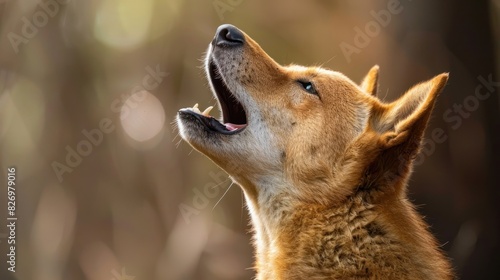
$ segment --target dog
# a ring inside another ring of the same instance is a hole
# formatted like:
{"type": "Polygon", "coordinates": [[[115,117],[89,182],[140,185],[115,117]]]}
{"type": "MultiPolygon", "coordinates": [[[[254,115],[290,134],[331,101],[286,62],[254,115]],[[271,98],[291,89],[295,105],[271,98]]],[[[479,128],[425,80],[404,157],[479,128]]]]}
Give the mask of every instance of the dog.
{"type": "Polygon", "coordinates": [[[206,76],[223,115],[219,120],[209,115],[211,107],[203,112],[197,106],[178,110],[177,123],[182,138],[228,173],[243,190],[252,221],[256,254],[255,268],[258,280],[299,279],[454,279],[450,264],[423,220],[407,197],[406,188],[413,161],[419,151],[424,132],[438,95],[448,81],[448,74],[444,73],[413,87],[393,103],[383,103],[377,96],[379,68],[374,66],[359,85],[340,73],[318,67],[283,66],[274,61],[253,39],[233,25],[221,25],[209,45],[205,63],[206,76]]]}

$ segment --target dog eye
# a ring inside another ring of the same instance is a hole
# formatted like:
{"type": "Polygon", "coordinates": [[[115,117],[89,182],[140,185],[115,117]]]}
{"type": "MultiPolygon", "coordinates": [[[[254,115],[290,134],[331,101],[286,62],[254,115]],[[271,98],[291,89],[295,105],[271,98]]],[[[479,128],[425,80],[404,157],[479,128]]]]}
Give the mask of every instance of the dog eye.
{"type": "Polygon", "coordinates": [[[301,85],[304,90],[311,94],[317,95],[317,94],[316,90],[314,86],[311,82],[299,80],[297,82],[301,85]]]}

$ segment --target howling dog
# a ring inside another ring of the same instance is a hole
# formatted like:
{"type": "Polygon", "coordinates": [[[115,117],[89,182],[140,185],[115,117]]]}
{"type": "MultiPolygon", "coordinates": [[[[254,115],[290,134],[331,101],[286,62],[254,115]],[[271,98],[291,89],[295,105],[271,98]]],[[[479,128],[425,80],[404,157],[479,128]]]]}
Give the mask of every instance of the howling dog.
{"type": "Polygon", "coordinates": [[[412,169],[412,161],[418,154],[425,129],[437,97],[447,82],[448,74],[444,73],[413,87],[393,103],[385,103],[376,97],[378,85],[378,65],[372,68],[359,86],[341,73],[317,67],[282,66],[269,57],[254,40],[233,25],[222,25],[217,30],[214,38],[209,46],[205,61],[207,77],[223,116],[219,119],[209,116],[210,107],[202,113],[196,106],[178,111],[177,121],[181,137],[193,147],[226,171],[243,190],[253,224],[256,255],[255,269],[259,280],[381,279],[454,279],[449,263],[423,220],[407,197],[406,185],[412,169]]]}

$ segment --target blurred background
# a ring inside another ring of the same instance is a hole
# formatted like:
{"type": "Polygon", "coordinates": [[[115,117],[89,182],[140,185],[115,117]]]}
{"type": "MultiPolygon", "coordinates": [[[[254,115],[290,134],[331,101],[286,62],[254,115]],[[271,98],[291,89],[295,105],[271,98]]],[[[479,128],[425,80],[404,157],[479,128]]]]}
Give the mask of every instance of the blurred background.
{"type": "Polygon", "coordinates": [[[0,226],[0,279],[66,280],[251,279],[254,275],[249,219],[239,186],[231,186],[227,175],[181,140],[173,124],[177,109],[199,103],[202,108],[215,104],[206,82],[200,60],[217,27],[224,23],[234,24],[254,38],[270,55],[282,64],[320,65],[342,72],[358,82],[375,63],[381,67],[379,96],[386,101],[394,100],[412,85],[442,72],[451,72],[450,82],[437,102],[424,151],[418,159],[409,188],[410,197],[419,208],[450,258],[460,279],[494,279],[499,265],[500,113],[500,76],[500,1],[402,0],[350,1],[178,0],[0,0],[0,224],[7,223],[7,167],[16,167],[16,273],[7,272],[7,227],[0,226]],[[444,140],[434,141],[431,132],[444,130],[444,140]]]}

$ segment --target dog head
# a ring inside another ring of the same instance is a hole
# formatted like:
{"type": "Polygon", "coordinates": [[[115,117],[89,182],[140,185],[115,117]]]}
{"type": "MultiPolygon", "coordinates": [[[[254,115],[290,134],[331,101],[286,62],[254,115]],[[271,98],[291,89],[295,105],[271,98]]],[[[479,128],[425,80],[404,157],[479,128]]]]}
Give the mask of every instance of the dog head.
{"type": "Polygon", "coordinates": [[[380,184],[403,184],[411,166],[411,162],[418,151],[425,128],[437,96],[447,81],[447,74],[442,74],[428,81],[413,87],[397,100],[387,104],[376,98],[378,67],[372,68],[360,86],[341,73],[317,67],[282,66],[269,57],[253,39],[232,25],[223,25],[218,28],[214,38],[209,46],[205,62],[207,76],[223,116],[217,119],[194,108],[186,108],[179,111],[177,118],[182,138],[225,170],[251,195],[256,196],[265,188],[272,192],[287,193],[302,199],[328,203],[333,199],[341,199],[361,186],[380,184]]]}

